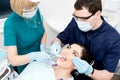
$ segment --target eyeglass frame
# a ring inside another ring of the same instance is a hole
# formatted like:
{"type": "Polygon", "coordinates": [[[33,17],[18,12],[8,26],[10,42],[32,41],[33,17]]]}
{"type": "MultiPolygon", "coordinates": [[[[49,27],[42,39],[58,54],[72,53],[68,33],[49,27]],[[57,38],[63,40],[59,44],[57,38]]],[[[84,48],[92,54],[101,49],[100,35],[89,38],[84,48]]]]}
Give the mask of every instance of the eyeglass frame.
{"type": "Polygon", "coordinates": [[[80,20],[78,19],[82,20],[86,20],[93,16],[94,14],[89,15],[91,16],[86,17],[82,17],[76,16],[73,12],[72,16],[77,20],[80,20]]]}

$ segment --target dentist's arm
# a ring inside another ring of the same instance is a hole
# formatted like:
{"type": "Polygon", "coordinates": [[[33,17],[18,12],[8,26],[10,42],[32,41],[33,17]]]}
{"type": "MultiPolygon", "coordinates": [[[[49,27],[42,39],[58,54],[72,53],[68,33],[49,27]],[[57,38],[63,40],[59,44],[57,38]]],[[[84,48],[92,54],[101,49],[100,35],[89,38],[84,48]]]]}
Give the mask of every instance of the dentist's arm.
{"type": "Polygon", "coordinates": [[[106,70],[98,70],[94,69],[94,73],[92,75],[88,75],[95,80],[111,80],[114,74],[114,73],[109,72],[106,70]]]}

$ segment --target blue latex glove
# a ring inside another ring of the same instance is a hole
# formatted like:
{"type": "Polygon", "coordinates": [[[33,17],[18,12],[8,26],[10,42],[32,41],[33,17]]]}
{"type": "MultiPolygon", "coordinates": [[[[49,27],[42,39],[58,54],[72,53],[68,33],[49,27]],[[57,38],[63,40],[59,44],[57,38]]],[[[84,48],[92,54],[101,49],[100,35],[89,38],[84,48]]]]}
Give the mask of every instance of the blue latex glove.
{"type": "Polygon", "coordinates": [[[37,52],[33,52],[29,53],[30,57],[30,60],[33,61],[38,61],[41,62],[39,61],[51,60],[50,56],[44,51],[39,52],[41,51],[37,52]]]}
{"type": "Polygon", "coordinates": [[[41,51],[45,51],[45,44],[40,44],[40,49],[41,51]]]}
{"type": "Polygon", "coordinates": [[[30,59],[31,61],[35,61],[41,53],[40,51],[36,52],[31,52],[29,53],[30,59]]]}
{"type": "Polygon", "coordinates": [[[52,65],[52,60],[50,56],[51,55],[49,55],[46,53],[47,54],[43,53],[41,54],[40,54],[36,60],[36,61],[41,62],[43,62],[49,65],[52,65]]]}
{"type": "Polygon", "coordinates": [[[88,75],[92,73],[93,69],[91,65],[84,60],[81,59],[77,57],[74,57],[72,60],[77,69],[79,73],[85,73],[83,74],[88,75]]]}
{"type": "Polygon", "coordinates": [[[50,54],[55,56],[59,55],[61,50],[61,46],[59,42],[54,42],[49,48],[48,50],[50,54]]]}

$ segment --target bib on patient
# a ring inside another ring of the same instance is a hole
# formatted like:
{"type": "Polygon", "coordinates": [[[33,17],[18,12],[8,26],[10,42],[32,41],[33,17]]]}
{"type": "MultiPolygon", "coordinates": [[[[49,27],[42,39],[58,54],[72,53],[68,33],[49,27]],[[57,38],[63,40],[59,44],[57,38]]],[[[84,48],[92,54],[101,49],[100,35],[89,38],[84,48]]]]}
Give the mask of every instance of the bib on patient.
{"type": "Polygon", "coordinates": [[[54,70],[53,70],[52,66],[42,63],[38,62],[33,62],[29,64],[18,77],[17,80],[55,80],[54,70]]]}

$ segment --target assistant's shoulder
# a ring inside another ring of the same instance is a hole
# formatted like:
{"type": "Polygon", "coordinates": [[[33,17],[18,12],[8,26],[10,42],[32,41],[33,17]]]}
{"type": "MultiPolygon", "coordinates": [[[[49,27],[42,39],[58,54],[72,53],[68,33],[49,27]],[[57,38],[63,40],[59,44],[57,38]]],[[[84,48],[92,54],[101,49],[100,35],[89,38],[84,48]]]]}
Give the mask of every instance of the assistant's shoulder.
{"type": "Polygon", "coordinates": [[[20,16],[18,15],[14,12],[10,14],[6,20],[4,24],[4,28],[7,27],[13,26],[16,22],[20,21],[20,16]]]}
{"type": "Polygon", "coordinates": [[[9,15],[4,24],[4,28],[5,27],[9,25],[9,27],[12,23],[13,24],[15,16],[15,15],[14,11],[13,13],[9,15]]]}
{"type": "Polygon", "coordinates": [[[40,18],[43,24],[44,19],[42,14],[41,13],[39,8],[37,11],[37,16],[40,16],[36,18],[40,18]]]}

